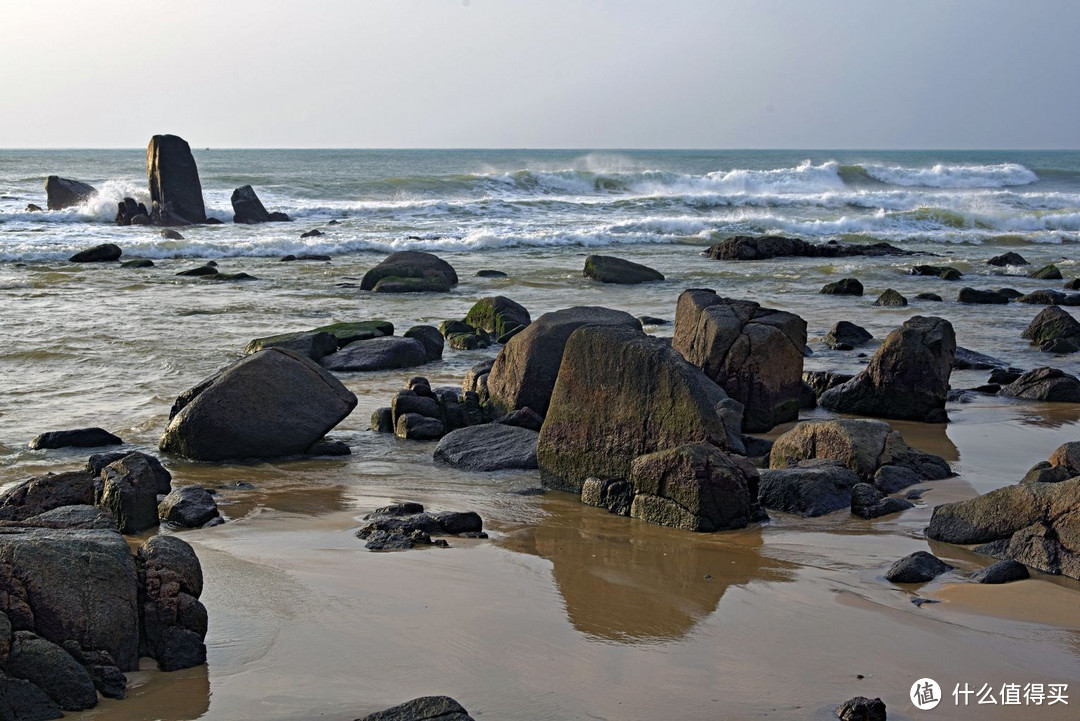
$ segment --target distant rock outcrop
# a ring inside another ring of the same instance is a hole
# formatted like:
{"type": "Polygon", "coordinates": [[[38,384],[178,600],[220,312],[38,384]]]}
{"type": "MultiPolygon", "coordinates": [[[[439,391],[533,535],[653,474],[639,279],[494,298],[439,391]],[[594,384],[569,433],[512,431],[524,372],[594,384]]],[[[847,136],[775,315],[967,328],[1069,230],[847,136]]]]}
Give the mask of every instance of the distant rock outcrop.
{"type": "MultiPolygon", "coordinates": [[[[231,196],[231,202],[234,212],[233,222],[243,224],[256,224],[270,222],[283,222],[292,220],[287,214],[280,212],[268,212],[255,192],[251,185],[245,185],[234,190],[231,196]]],[[[315,235],[322,235],[316,231],[315,235]]]]}
{"type": "Polygon", "coordinates": [[[172,135],[154,135],[150,141],[147,151],[147,172],[152,203],[151,219],[157,226],[201,224],[207,221],[198,170],[188,143],[180,137],[172,135]]]}

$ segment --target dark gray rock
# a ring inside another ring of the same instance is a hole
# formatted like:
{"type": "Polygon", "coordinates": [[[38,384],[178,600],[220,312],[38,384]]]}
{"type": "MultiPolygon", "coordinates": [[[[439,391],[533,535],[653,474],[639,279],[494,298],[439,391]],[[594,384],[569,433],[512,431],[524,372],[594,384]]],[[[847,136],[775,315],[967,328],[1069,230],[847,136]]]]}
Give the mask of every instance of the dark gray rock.
{"type": "Polygon", "coordinates": [[[433,454],[435,459],[456,467],[478,471],[491,471],[505,469],[537,469],[537,445],[539,433],[530,429],[497,423],[488,424],[463,428],[453,431],[442,438],[433,454]]]}
{"type": "Polygon", "coordinates": [[[117,261],[122,255],[122,251],[120,247],[111,243],[107,243],[94,246],[76,253],[69,258],[69,262],[79,263],[102,262],[110,262],[117,261]]]}
{"type": "Polygon", "coordinates": [[[27,680],[39,687],[64,711],[81,711],[95,707],[98,702],[97,692],[90,676],[86,669],[61,647],[28,631],[16,631],[13,636],[10,652],[3,669],[13,677],[27,680]]]}
{"type": "Polygon", "coordinates": [[[1048,264],[1030,273],[1031,278],[1047,280],[1060,280],[1064,278],[1055,264],[1048,264]]]}
{"type": "Polygon", "coordinates": [[[48,721],[61,718],[63,714],[58,705],[43,691],[37,686],[29,681],[14,678],[0,671],[0,718],[13,721],[48,721]]]}
{"type": "Polygon", "coordinates": [[[333,376],[308,359],[288,350],[272,348],[245,357],[181,395],[174,404],[169,423],[160,441],[160,449],[198,460],[216,461],[237,458],[263,458],[302,454],[350,413],[357,403],[357,398],[333,376]]]}
{"type": "Polygon", "coordinates": [[[42,528],[63,529],[111,530],[117,530],[117,520],[113,515],[99,507],[91,505],[65,505],[27,518],[20,523],[24,525],[42,528]]]}
{"type": "Polygon", "coordinates": [[[1075,342],[1080,342],[1080,323],[1068,312],[1055,305],[1046,308],[1038,313],[1021,335],[1021,337],[1029,340],[1034,344],[1041,345],[1049,341],[1064,340],[1075,342]]]}
{"type": "Polygon", "coordinates": [[[817,398],[827,390],[831,388],[846,382],[852,379],[853,375],[827,371],[805,371],[802,376],[803,381],[814,393],[817,398]]]}
{"type": "Polygon", "coordinates": [[[909,305],[907,299],[897,291],[890,288],[883,292],[874,303],[875,306],[894,307],[900,307],[909,305]]]}
{"type": "Polygon", "coordinates": [[[458,282],[457,274],[449,263],[432,254],[418,251],[400,251],[390,255],[365,274],[360,285],[361,289],[379,292],[404,292],[428,290],[447,290],[458,282]],[[386,286],[382,288],[378,287],[385,282],[386,286]],[[409,279],[419,283],[408,283],[409,279]]]}
{"type": "Polygon", "coordinates": [[[56,474],[48,473],[42,476],[33,477],[14,486],[0,494],[0,520],[9,521],[20,521],[61,507],[73,505],[88,505],[93,503],[95,478],[85,471],[75,471],[56,474]]]}
{"type": "Polygon", "coordinates": [[[436,327],[428,325],[418,325],[410,328],[403,334],[404,338],[417,340],[422,344],[425,350],[428,361],[436,361],[442,358],[444,347],[444,338],[436,327]]]}
{"type": "Polygon", "coordinates": [[[158,504],[157,509],[160,520],[179,526],[187,528],[199,528],[215,518],[220,517],[216,502],[210,492],[198,485],[189,485],[174,490],[170,493],[158,504]]]}
{"type": "Polygon", "coordinates": [[[29,444],[30,449],[56,449],[70,447],[88,448],[123,444],[123,440],[99,427],[87,428],[49,432],[38,435],[29,444]]]}
{"type": "Polygon", "coordinates": [[[1027,567],[1017,561],[1009,560],[1001,560],[972,574],[970,580],[978,583],[989,584],[1001,584],[1026,579],[1030,577],[1027,567]]]}
{"type": "Polygon", "coordinates": [[[957,347],[955,352],[954,369],[961,370],[971,369],[980,370],[988,370],[1006,367],[1007,363],[999,359],[961,347],[957,347]]]}
{"type": "Polygon", "coordinates": [[[918,265],[913,267],[910,271],[912,275],[937,277],[946,280],[959,280],[963,274],[955,268],[946,266],[918,265]]]}
{"type": "Polygon", "coordinates": [[[630,516],[633,494],[629,482],[618,480],[602,480],[595,477],[591,477],[586,479],[582,485],[580,500],[584,504],[607,509],[608,511],[617,515],[630,516]]]}
{"type": "Polygon", "coordinates": [[[543,418],[529,408],[525,407],[514,411],[496,420],[495,422],[504,425],[521,427],[538,432],[541,428],[543,423],[543,418]]]}
{"type": "Polygon", "coordinates": [[[395,429],[393,420],[392,409],[388,407],[382,407],[373,411],[370,422],[370,429],[379,433],[393,433],[395,429]]]}
{"type": "Polygon", "coordinates": [[[926,292],[922,292],[915,295],[915,300],[922,300],[934,302],[943,302],[943,298],[939,295],[934,293],[926,292]]]}
{"type": "Polygon", "coordinates": [[[1080,403],[1080,379],[1058,369],[1043,367],[1025,373],[1015,381],[1001,388],[1000,395],[1018,398],[1048,402],[1061,402],[1080,403]]]}
{"type": "Polygon", "coordinates": [[[766,470],[760,473],[758,498],[762,506],[768,509],[792,513],[806,517],[813,517],[850,507],[852,502],[852,489],[860,480],[858,475],[838,462],[805,462],[794,468],[766,470]]]}
{"type": "Polygon", "coordinates": [[[351,455],[351,447],[344,441],[329,438],[325,438],[316,442],[309,447],[305,453],[306,456],[315,457],[335,457],[351,455]]]}
{"type": "Polygon", "coordinates": [[[46,180],[45,187],[47,198],[47,206],[49,210],[61,210],[66,208],[80,205],[90,199],[97,194],[97,190],[88,184],[54,175],[49,175],[46,180]]]}
{"type": "Polygon", "coordinates": [[[664,280],[664,275],[647,266],[611,256],[591,255],[586,258],[583,276],[605,283],[622,284],[637,284],[664,280]]]}
{"type": "Polygon", "coordinates": [[[957,298],[958,302],[972,304],[1008,304],[1010,299],[996,291],[975,289],[976,288],[965,287],[960,290],[957,298]]]}
{"type": "Polygon", "coordinates": [[[852,488],[851,513],[865,519],[872,519],[913,508],[913,504],[906,500],[890,497],[874,486],[867,483],[860,483],[852,488]]]}
{"type": "Polygon", "coordinates": [[[885,494],[891,494],[920,483],[922,479],[919,474],[910,468],[897,465],[883,465],[878,468],[873,477],[873,485],[885,494]]]}
{"type": "Polygon", "coordinates": [[[826,257],[869,256],[896,256],[913,255],[910,251],[900,249],[883,242],[871,244],[843,244],[835,242],[815,244],[796,238],[784,236],[734,236],[708,249],[704,254],[711,258],[719,260],[756,260],[779,257],[826,257]]]}
{"type": "Polygon", "coordinates": [[[830,348],[837,349],[837,344],[846,344],[848,350],[865,344],[874,338],[872,334],[856,324],[846,321],[838,321],[829,331],[823,340],[830,348]]]}
{"type": "Polygon", "coordinates": [[[416,367],[428,363],[428,351],[424,343],[414,338],[390,337],[381,337],[351,343],[335,353],[324,358],[322,364],[324,368],[337,372],[364,372],[416,367]]]}
{"type": "Polygon", "coordinates": [[[1000,255],[995,256],[987,260],[987,264],[998,267],[1009,266],[1016,266],[1029,265],[1029,262],[1018,253],[1010,251],[1000,255]]]}
{"type": "Polygon", "coordinates": [[[864,288],[861,282],[854,278],[847,278],[826,284],[820,291],[821,294],[840,295],[862,296],[864,292],[864,288]]]}
{"type": "Polygon", "coordinates": [[[429,696],[415,699],[391,708],[365,716],[355,721],[473,721],[466,710],[453,699],[445,696],[429,696]]]}
{"type": "Polygon", "coordinates": [[[234,190],[231,196],[231,202],[234,212],[233,222],[243,224],[255,224],[276,221],[289,221],[288,215],[268,212],[255,192],[251,185],[245,185],[234,190]]]}
{"type": "Polygon", "coordinates": [[[954,568],[926,551],[918,551],[896,561],[885,574],[885,578],[894,583],[921,583],[929,581],[936,577],[953,569],[954,568]]]}
{"type": "Polygon", "coordinates": [[[289,350],[309,358],[318,364],[328,355],[336,352],[339,346],[337,338],[333,334],[323,331],[308,331],[310,332],[291,333],[255,339],[248,343],[244,350],[245,354],[249,355],[268,348],[281,348],[289,350]]]}
{"type": "Polygon", "coordinates": [[[203,577],[200,563],[191,546],[176,536],[157,535],[144,542],[137,552],[140,586],[139,601],[144,633],[144,646],[146,654],[157,660],[159,669],[163,671],[179,670],[206,663],[206,649],[203,642],[207,629],[207,611],[198,600],[203,587],[203,577]]]}
{"type": "Polygon", "coordinates": [[[156,471],[145,458],[134,453],[107,466],[102,472],[102,482],[95,487],[94,503],[116,518],[118,529],[125,534],[136,534],[158,526],[157,497],[159,492],[156,471]]]}
{"type": "Polygon", "coordinates": [[[206,222],[205,207],[197,168],[188,143],[181,138],[171,135],[154,135],[150,141],[147,151],[147,172],[153,209],[151,215],[156,224],[165,226],[174,225],[199,224],[206,222]]]}
{"type": "Polygon", "coordinates": [[[859,696],[848,700],[836,709],[836,714],[840,721],[887,721],[886,706],[879,698],[871,699],[859,696]]]}
{"type": "Polygon", "coordinates": [[[435,440],[441,438],[446,433],[445,424],[441,420],[414,413],[406,413],[399,416],[395,424],[395,434],[400,438],[412,440],[435,440]]]}
{"type": "Polygon", "coordinates": [[[493,278],[505,278],[509,276],[506,273],[501,271],[490,269],[483,269],[476,272],[476,277],[493,278]]]}

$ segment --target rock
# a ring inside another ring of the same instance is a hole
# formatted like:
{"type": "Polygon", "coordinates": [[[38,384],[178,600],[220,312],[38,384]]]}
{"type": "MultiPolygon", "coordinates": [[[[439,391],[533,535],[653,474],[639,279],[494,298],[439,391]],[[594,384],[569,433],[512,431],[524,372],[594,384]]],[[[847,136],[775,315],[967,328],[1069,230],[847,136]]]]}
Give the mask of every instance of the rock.
{"type": "Polygon", "coordinates": [[[138,661],[139,627],[135,563],[125,539],[114,530],[82,530],[0,527],[0,609],[10,618],[12,629],[31,632],[58,645],[75,638],[84,647],[107,651],[121,671],[136,670],[138,661]]]}
{"type": "Polygon", "coordinates": [[[473,721],[466,710],[452,698],[444,696],[429,696],[415,699],[391,708],[365,716],[355,721],[473,721]]]}
{"type": "Polygon", "coordinates": [[[577,329],[585,325],[620,326],[633,329],[641,329],[638,321],[628,313],[597,307],[582,307],[578,306],[542,315],[507,343],[498,354],[487,377],[487,390],[496,415],[501,415],[526,406],[541,415],[546,415],[568,338],[577,329]]]}
{"type": "MultiPolygon", "coordinates": [[[[611,514],[630,516],[633,497],[630,485],[627,481],[619,480],[604,480],[594,477],[589,477],[583,483],[580,499],[582,503],[596,507],[606,508],[611,514]]],[[[647,508],[639,508],[639,513],[647,511],[647,508]]]]}
{"type": "Polygon", "coordinates": [[[1011,397],[1050,402],[1061,402],[1080,403],[1080,379],[1058,369],[1043,367],[1029,371],[1013,382],[1001,388],[999,394],[1011,397]]]}
{"type": "Polygon", "coordinates": [[[531,316],[524,307],[510,299],[503,296],[494,296],[481,299],[474,304],[463,321],[472,327],[481,329],[500,337],[516,328],[527,326],[531,323],[531,316]]]}
{"type": "Polygon", "coordinates": [[[476,272],[476,277],[495,278],[505,278],[509,276],[506,273],[501,271],[489,269],[483,269],[476,272]]]}
{"type": "Polygon", "coordinates": [[[854,278],[846,278],[825,285],[820,292],[821,294],[863,296],[864,288],[860,281],[854,278]]]}
{"type": "Polygon", "coordinates": [[[957,347],[955,353],[953,370],[964,370],[968,369],[983,370],[990,370],[1007,366],[1007,363],[999,359],[961,347],[957,347]]]}
{"type": "Polygon", "coordinates": [[[1050,341],[1062,340],[1080,343],[1080,322],[1069,313],[1056,305],[1052,305],[1040,311],[1022,333],[1020,337],[1030,340],[1033,344],[1040,345],[1050,341]]]}
{"type": "Polygon", "coordinates": [[[441,410],[438,401],[433,398],[419,395],[413,391],[407,389],[398,392],[391,404],[392,418],[395,425],[400,417],[405,414],[410,413],[421,415],[425,417],[441,420],[441,410]]]}
{"type": "Polygon", "coordinates": [[[1052,280],[1060,280],[1064,278],[1055,264],[1049,264],[1030,273],[1030,277],[1035,279],[1052,280]]]}
{"type": "Polygon", "coordinates": [[[117,521],[117,527],[123,534],[135,534],[158,526],[157,500],[158,483],[155,471],[145,458],[132,454],[107,466],[102,472],[102,482],[95,487],[94,503],[113,515],[117,521]]]}
{"type": "Polygon", "coordinates": [[[89,185],[78,181],[64,178],[54,175],[49,175],[46,181],[45,186],[47,197],[47,206],[49,210],[60,210],[82,204],[97,194],[96,189],[89,185]]]}
{"type": "Polygon", "coordinates": [[[173,405],[169,424],[161,438],[160,449],[196,460],[215,461],[240,458],[263,458],[300,454],[325,435],[351,412],[358,400],[336,378],[308,359],[288,350],[272,348],[245,357],[182,394],[173,405]]]}
{"type": "Polygon", "coordinates": [[[48,473],[44,475],[30,478],[0,493],[0,520],[9,521],[20,521],[64,506],[93,504],[94,477],[82,470],[57,474],[48,473]]]}
{"type": "Polygon", "coordinates": [[[63,714],[58,705],[43,691],[37,686],[29,681],[14,678],[0,671],[0,718],[16,721],[45,721],[62,718],[63,714]]]}
{"type": "Polygon", "coordinates": [[[210,275],[205,279],[210,280],[226,282],[231,281],[241,281],[258,280],[257,278],[249,274],[242,272],[230,274],[220,273],[210,275]]]}
{"type": "Polygon", "coordinates": [[[975,288],[965,287],[960,290],[957,298],[958,302],[972,304],[1008,304],[1011,299],[994,291],[973,289],[975,288]]]}
{"type": "Polygon", "coordinates": [[[665,279],[662,274],[649,267],[612,256],[594,255],[586,257],[583,276],[605,283],[622,284],[638,284],[648,282],[661,281],[665,279]]]}
{"type": "Polygon", "coordinates": [[[806,343],[806,322],[794,314],[763,308],[757,303],[720,297],[712,290],[688,290],[681,294],[678,301],[672,347],[719,385],[730,397],[744,405],[743,432],[764,432],[779,424],[798,418],[802,383],[803,349],[806,343]]]}
{"type": "Polygon", "coordinates": [[[953,569],[954,568],[926,551],[918,551],[896,561],[885,574],[885,578],[894,583],[921,583],[929,581],[936,577],[953,569]]]}
{"type": "Polygon", "coordinates": [[[923,480],[943,479],[951,475],[951,470],[943,460],[909,447],[898,432],[882,421],[863,419],[843,419],[827,421],[804,421],[776,439],[770,452],[769,467],[775,469],[798,467],[805,461],[828,459],[837,461],[854,472],[863,480],[873,479],[880,468],[892,465],[911,469],[923,480]]]}
{"type": "Polygon", "coordinates": [[[955,268],[946,266],[918,265],[911,269],[911,275],[937,277],[946,280],[958,280],[964,275],[955,268]]]}
{"type": "Polygon", "coordinates": [[[956,348],[954,331],[950,323],[942,318],[913,316],[898,329],[891,332],[874,355],[866,369],[849,381],[826,391],[819,398],[820,405],[831,410],[850,414],[938,423],[947,421],[945,405],[956,348]]]}
{"type": "Polygon", "coordinates": [[[910,468],[897,465],[886,464],[879,467],[873,476],[873,485],[885,494],[892,494],[921,482],[920,475],[910,468]]]}
{"type": "Polygon", "coordinates": [[[883,292],[874,303],[875,306],[892,307],[900,307],[909,305],[906,298],[896,291],[890,288],[883,292]]]}
{"type": "Polygon", "coordinates": [[[157,506],[158,515],[159,519],[185,528],[199,528],[215,518],[220,517],[217,505],[212,495],[203,487],[196,485],[190,485],[175,489],[166,496],[157,506]]]}
{"type": "Polygon", "coordinates": [[[863,345],[874,338],[873,336],[863,328],[853,323],[846,321],[838,321],[825,336],[824,341],[829,347],[836,349],[837,344],[847,344],[849,349],[863,345]]]}
{"type": "Polygon", "coordinates": [[[394,432],[400,438],[412,440],[435,440],[441,438],[445,432],[444,422],[437,418],[433,418],[414,413],[405,413],[397,418],[394,432]]]}
{"type": "Polygon", "coordinates": [[[870,699],[862,696],[857,696],[845,702],[836,709],[836,714],[840,721],[887,721],[886,706],[879,698],[870,699]]]}
{"type": "Polygon", "coordinates": [[[106,511],[94,505],[79,504],[61,506],[27,518],[21,521],[21,525],[43,528],[59,529],[117,530],[117,519],[106,511]]]}
{"type": "Polygon", "coordinates": [[[935,302],[943,302],[942,297],[938,294],[926,292],[916,294],[915,299],[919,300],[923,300],[935,302]]]}
{"type": "Polygon", "coordinates": [[[1063,339],[1055,339],[1044,343],[1039,347],[1040,351],[1060,355],[1064,355],[1074,353],[1080,350],[1080,342],[1063,339]]]}
{"type": "Polygon", "coordinates": [[[316,442],[304,452],[306,456],[313,457],[339,457],[353,454],[351,448],[346,442],[339,440],[325,438],[316,442]]]}
{"type": "Polygon", "coordinates": [[[693,443],[640,456],[633,460],[629,479],[633,498],[630,508],[630,517],[661,525],[700,532],[710,532],[744,527],[758,516],[757,490],[757,471],[747,464],[740,464],[711,444],[693,443]]]}
{"type": "Polygon", "coordinates": [[[587,326],[576,329],[565,345],[562,362],[538,444],[537,454],[542,479],[546,486],[580,493],[583,480],[594,475],[604,479],[628,479],[633,458],[690,443],[707,443],[721,449],[743,451],[737,416],[722,419],[723,405],[732,403],[719,387],[666,344],[643,333],[640,329],[622,326],[587,326]]]}
{"type": "Polygon", "coordinates": [[[172,475],[156,457],[137,451],[129,453],[107,454],[96,454],[89,459],[86,466],[87,470],[99,478],[106,467],[122,460],[125,467],[136,469],[140,476],[147,476],[147,483],[153,486],[158,495],[168,494],[172,490],[171,483],[172,475]]]}
{"type": "Polygon", "coordinates": [[[218,271],[215,265],[205,264],[205,265],[183,270],[174,275],[181,277],[194,277],[213,276],[218,275],[218,271]]]}
{"type": "Polygon", "coordinates": [[[141,589],[139,594],[140,614],[144,622],[144,638],[146,654],[157,660],[159,670],[174,671],[203,664],[206,660],[206,648],[203,642],[207,629],[207,610],[198,600],[204,585],[201,566],[191,546],[176,536],[157,535],[147,540],[138,548],[137,559],[141,589]]]}
{"type": "Polygon", "coordinates": [[[338,351],[338,340],[331,334],[324,331],[308,331],[310,332],[289,333],[255,339],[248,343],[244,350],[245,354],[249,355],[268,348],[280,348],[289,350],[306,357],[317,363],[321,362],[326,356],[338,351]]]}
{"type": "Polygon", "coordinates": [[[1027,567],[1017,561],[1009,560],[1001,560],[972,574],[969,579],[974,582],[986,584],[1001,584],[1026,579],[1030,577],[1027,567]]]}
{"type": "Polygon", "coordinates": [[[26,212],[43,212],[43,209],[38,205],[33,203],[29,203],[26,207],[26,212]]]}
{"type": "Polygon", "coordinates": [[[175,230],[170,228],[166,228],[161,231],[160,235],[164,238],[171,240],[182,240],[185,238],[179,232],[175,230]]]}
{"type": "Polygon", "coordinates": [[[104,243],[81,251],[76,253],[69,258],[69,262],[81,263],[98,262],[110,262],[118,260],[122,256],[122,251],[119,246],[111,243],[104,243]]]}
{"type": "Polygon", "coordinates": [[[452,535],[469,534],[474,534],[482,532],[482,519],[476,512],[445,511],[432,514],[444,533],[452,535]]]}
{"type": "Polygon", "coordinates": [[[457,429],[443,437],[434,451],[434,458],[455,467],[478,471],[491,471],[505,469],[537,469],[537,444],[539,433],[533,430],[496,423],[457,429]]]}
{"type": "Polygon", "coordinates": [[[61,647],[28,631],[16,631],[13,636],[10,653],[5,664],[5,669],[12,677],[28,680],[40,688],[64,711],[81,711],[95,707],[98,701],[97,693],[92,680],[86,669],[61,647]]]}
{"type": "Polygon", "coordinates": [[[418,251],[399,251],[390,255],[364,275],[360,286],[362,290],[380,291],[379,285],[387,281],[381,292],[414,292],[426,289],[431,290],[447,290],[459,281],[452,265],[432,254],[418,251]]]}
{"type": "Polygon", "coordinates": [[[444,338],[436,327],[428,325],[418,325],[410,328],[403,335],[404,338],[414,339],[418,341],[423,345],[426,355],[427,360],[430,362],[439,360],[442,358],[444,346],[444,338]]]}
{"type": "Polygon", "coordinates": [[[759,483],[758,498],[763,507],[806,517],[815,517],[848,507],[852,504],[852,489],[860,480],[857,474],[835,461],[805,461],[797,467],[761,471],[759,483]]]}
{"type": "Polygon", "coordinates": [[[301,234],[300,237],[302,239],[314,237],[320,237],[326,234],[317,229],[313,229],[308,231],[301,234]]]}
{"type": "Polygon", "coordinates": [[[994,369],[989,375],[988,382],[1002,386],[1013,382],[1023,375],[1024,371],[1014,368],[1008,368],[1006,369],[994,369]]]}
{"type": "Polygon", "coordinates": [[[198,171],[188,143],[179,137],[171,135],[154,135],[150,141],[147,151],[147,172],[153,209],[151,215],[158,225],[202,224],[207,221],[198,171]]]}
{"type": "Polygon", "coordinates": [[[1011,301],[1023,296],[1024,294],[1017,290],[1006,287],[996,289],[997,293],[1005,297],[1011,301]]]}
{"type": "Polygon", "coordinates": [[[998,267],[1009,266],[1016,266],[1029,265],[1029,262],[1019,254],[1011,251],[991,258],[987,260],[987,264],[998,267]]]}
{"type": "Polygon", "coordinates": [[[543,418],[529,408],[526,407],[512,412],[496,420],[496,423],[524,428],[538,432],[541,428],[543,423],[543,418]]]}
{"type": "Polygon", "coordinates": [[[1017,298],[1017,302],[1033,305],[1076,305],[1076,303],[1069,302],[1069,298],[1066,294],[1053,290],[1045,289],[1043,290],[1037,290],[1017,298]]]}
{"type": "Polygon", "coordinates": [[[392,413],[392,409],[388,407],[383,407],[373,411],[370,422],[370,429],[379,433],[393,433],[395,430],[392,413]]]}
{"type": "Polygon", "coordinates": [[[642,326],[662,326],[671,325],[671,322],[665,319],[652,316],[645,315],[643,316],[639,316],[637,319],[642,326]]]}
{"type": "Polygon", "coordinates": [[[817,398],[827,390],[850,380],[853,376],[846,374],[827,371],[805,371],[802,377],[805,384],[811,388],[817,398]]]}
{"type": "Polygon", "coordinates": [[[888,496],[873,485],[866,483],[858,483],[851,490],[852,499],[851,504],[851,513],[865,519],[871,519],[903,511],[915,507],[909,501],[888,496]]]}
{"type": "Polygon", "coordinates": [[[231,202],[234,212],[233,223],[248,224],[255,224],[281,220],[287,221],[291,219],[283,213],[274,218],[264,207],[251,185],[244,185],[234,190],[231,196],[231,202]]]}
{"type": "Polygon", "coordinates": [[[137,269],[154,267],[153,261],[148,259],[137,259],[133,260],[127,261],[121,263],[121,267],[126,268],[133,268],[137,269]]]}
{"type": "Polygon", "coordinates": [[[357,341],[324,358],[322,362],[323,367],[329,370],[339,372],[362,372],[416,367],[428,363],[428,351],[424,343],[414,338],[390,337],[381,337],[368,340],[357,341]]]}
{"type": "Polygon", "coordinates": [[[779,257],[826,257],[912,255],[912,253],[892,246],[887,243],[861,244],[843,244],[837,243],[813,244],[800,239],[781,236],[735,236],[709,248],[705,254],[712,259],[725,260],[756,260],[779,257]]]}

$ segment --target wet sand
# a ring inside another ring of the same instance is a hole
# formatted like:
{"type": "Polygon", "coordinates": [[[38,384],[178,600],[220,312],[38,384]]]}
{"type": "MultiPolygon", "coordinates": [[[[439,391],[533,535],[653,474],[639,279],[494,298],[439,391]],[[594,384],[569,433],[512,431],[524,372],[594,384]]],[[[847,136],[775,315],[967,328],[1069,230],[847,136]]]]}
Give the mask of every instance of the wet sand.
{"type": "MultiPolygon", "coordinates": [[[[235,521],[219,528],[184,533],[203,561],[210,622],[208,667],[170,674],[147,670],[134,674],[128,700],[107,702],[78,719],[351,719],[418,695],[444,693],[459,699],[478,719],[828,719],[836,704],[854,695],[881,696],[892,719],[1075,719],[1075,707],[954,706],[950,693],[956,683],[1072,683],[1080,677],[1080,582],[1043,576],[1004,586],[979,586],[962,581],[967,573],[991,562],[963,548],[935,543],[931,548],[958,571],[918,588],[884,582],[883,573],[895,558],[928,547],[921,535],[934,505],[1011,481],[1064,440],[1075,439],[1075,424],[1054,422],[1066,407],[1008,406],[999,401],[945,427],[897,423],[911,443],[952,460],[960,477],[930,483],[922,505],[900,515],[867,522],[843,513],[810,520],[776,514],[769,524],[736,532],[695,534],[653,526],[582,505],[570,494],[519,495],[511,491],[536,485],[534,474],[514,472],[479,477],[429,466],[430,443],[404,445],[393,463],[301,462],[250,466],[242,473],[259,491],[224,490],[222,509],[235,521]],[[373,554],[352,535],[363,512],[391,500],[417,500],[435,509],[474,509],[485,517],[491,540],[451,540],[452,548],[373,554]],[[913,681],[925,675],[939,680],[947,699],[932,712],[917,712],[906,696],[913,681]],[[916,608],[915,594],[940,602],[916,608]]],[[[226,483],[238,469],[195,465],[173,468],[179,482],[226,483]]]]}

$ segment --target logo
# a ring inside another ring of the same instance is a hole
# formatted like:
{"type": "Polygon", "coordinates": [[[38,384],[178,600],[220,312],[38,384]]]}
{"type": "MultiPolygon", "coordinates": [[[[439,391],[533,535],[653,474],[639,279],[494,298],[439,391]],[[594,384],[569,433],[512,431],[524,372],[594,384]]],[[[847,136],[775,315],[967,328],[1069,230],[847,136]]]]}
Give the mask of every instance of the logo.
{"type": "Polygon", "coordinates": [[[909,695],[914,705],[920,710],[930,710],[936,707],[941,701],[941,689],[938,683],[932,679],[928,678],[921,678],[912,685],[909,695]]]}

